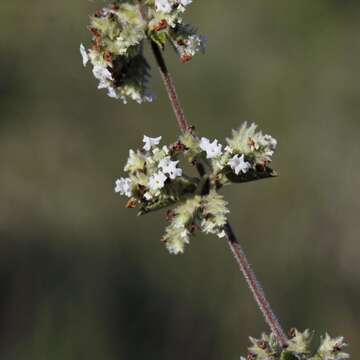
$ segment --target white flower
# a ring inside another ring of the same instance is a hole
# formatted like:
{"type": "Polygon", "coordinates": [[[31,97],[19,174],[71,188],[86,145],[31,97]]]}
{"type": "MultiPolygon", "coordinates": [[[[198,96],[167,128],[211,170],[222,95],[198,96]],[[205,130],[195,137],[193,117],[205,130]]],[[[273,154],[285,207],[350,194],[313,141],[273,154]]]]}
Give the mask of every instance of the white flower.
{"type": "Polygon", "coordinates": [[[199,51],[203,49],[204,51],[205,49],[206,48],[201,46],[206,43],[206,40],[201,37],[197,35],[191,35],[187,40],[187,45],[185,50],[187,54],[193,56],[199,51]]]}
{"type": "Polygon", "coordinates": [[[267,135],[264,135],[263,139],[265,143],[269,148],[269,149],[274,151],[276,149],[277,145],[277,140],[272,137],[272,136],[265,134],[267,135]]]}
{"type": "Polygon", "coordinates": [[[242,156],[236,155],[235,155],[228,163],[235,173],[237,175],[241,172],[245,174],[250,168],[251,167],[250,163],[245,161],[244,158],[244,154],[240,155],[242,156]]]}
{"type": "Polygon", "coordinates": [[[164,158],[159,162],[159,168],[161,168],[164,174],[168,174],[170,179],[174,179],[177,177],[182,175],[182,169],[176,167],[179,161],[172,161],[170,156],[168,156],[164,158]]]}
{"type": "Polygon", "coordinates": [[[118,99],[119,97],[115,89],[111,86],[109,86],[108,89],[108,95],[111,99],[112,98],[118,99]]]}
{"type": "Polygon", "coordinates": [[[166,13],[170,13],[172,9],[172,5],[169,0],[155,0],[155,4],[156,10],[162,12],[166,13]]]}
{"type": "Polygon", "coordinates": [[[144,144],[143,149],[146,151],[150,151],[151,148],[159,144],[162,138],[161,136],[156,138],[151,138],[145,135],[144,134],[143,140],[144,144]]]}
{"type": "Polygon", "coordinates": [[[106,65],[102,64],[96,64],[93,69],[93,73],[96,79],[97,79],[100,81],[99,88],[109,87],[105,84],[107,84],[108,80],[113,80],[111,72],[108,70],[106,65]]]}
{"type": "Polygon", "coordinates": [[[184,6],[186,6],[192,3],[192,0],[179,0],[179,3],[184,6]]]}
{"type": "Polygon", "coordinates": [[[343,337],[332,338],[327,332],[324,338],[322,338],[322,343],[318,351],[321,356],[322,359],[329,360],[342,360],[350,358],[350,355],[344,352],[343,351],[344,347],[348,346],[347,345],[344,341],[343,337]]]}
{"type": "Polygon", "coordinates": [[[156,174],[151,176],[149,180],[149,188],[154,191],[159,190],[163,188],[165,184],[165,182],[167,178],[163,173],[160,172],[156,174]]]}
{"type": "Polygon", "coordinates": [[[151,192],[147,192],[144,194],[144,198],[148,201],[149,201],[153,198],[153,194],[149,193],[151,192]]]}
{"type": "Polygon", "coordinates": [[[219,141],[215,139],[212,143],[207,138],[203,137],[200,142],[200,148],[207,153],[207,158],[210,159],[215,158],[221,155],[222,153],[222,145],[217,142],[219,141]]]}
{"type": "Polygon", "coordinates": [[[111,81],[113,81],[112,75],[105,64],[99,64],[99,63],[94,65],[93,69],[93,73],[95,77],[95,78],[99,80],[98,89],[108,89],[108,96],[112,98],[118,98],[118,93],[117,95],[116,91],[112,85],[111,81]]]}
{"type": "Polygon", "coordinates": [[[120,195],[124,195],[128,197],[131,197],[132,195],[131,184],[131,180],[128,178],[121,178],[116,180],[115,192],[118,193],[120,193],[120,195]]]}
{"type": "Polygon", "coordinates": [[[223,238],[226,237],[226,234],[224,230],[220,231],[217,235],[219,238],[223,238]]]}
{"type": "Polygon", "coordinates": [[[89,60],[89,56],[83,44],[81,44],[80,47],[80,52],[82,56],[83,64],[84,68],[86,66],[89,60]]]}

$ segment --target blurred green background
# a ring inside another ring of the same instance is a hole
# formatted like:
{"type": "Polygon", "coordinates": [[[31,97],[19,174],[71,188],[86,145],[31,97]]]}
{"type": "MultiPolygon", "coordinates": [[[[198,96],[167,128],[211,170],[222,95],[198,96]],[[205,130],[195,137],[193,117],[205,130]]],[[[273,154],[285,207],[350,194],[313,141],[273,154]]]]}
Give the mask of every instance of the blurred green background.
{"type": "MultiPolygon", "coordinates": [[[[124,200],[113,193],[114,180],[121,175],[128,149],[140,145],[142,135],[163,135],[166,141],[174,141],[178,130],[155,66],[151,85],[159,97],[154,104],[124,106],[97,90],[89,68],[83,69],[78,48],[80,42],[89,43],[90,35],[86,29],[89,14],[103,3],[83,1],[11,0],[0,3],[0,165],[0,356],[2,360],[112,359],[237,359],[246,352],[249,335],[256,336],[267,329],[224,241],[213,237],[197,236],[182,257],[169,256],[160,241],[166,220],[158,213],[137,219],[134,211],[124,209],[124,200]]],[[[253,121],[280,141],[274,164],[281,175],[278,179],[228,188],[224,192],[232,204],[230,218],[284,326],[346,336],[354,359],[360,356],[360,260],[359,183],[360,85],[360,2],[353,0],[252,0],[196,1],[186,15],[209,39],[208,53],[183,66],[169,49],[167,57],[187,114],[201,135],[222,139],[243,121],[253,121]]]]}

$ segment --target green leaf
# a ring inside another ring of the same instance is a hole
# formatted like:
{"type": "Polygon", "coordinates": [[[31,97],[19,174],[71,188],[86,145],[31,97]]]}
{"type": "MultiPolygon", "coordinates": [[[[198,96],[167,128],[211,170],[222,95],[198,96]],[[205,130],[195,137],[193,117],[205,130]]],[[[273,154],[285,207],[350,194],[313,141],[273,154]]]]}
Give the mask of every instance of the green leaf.
{"type": "Polygon", "coordinates": [[[275,171],[268,167],[266,167],[262,170],[250,170],[246,173],[237,175],[232,171],[230,167],[224,169],[225,175],[228,179],[230,181],[234,183],[244,183],[259,180],[270,178],[277,177],[278,175],[275,171]]]}
{"type": "Polygon", "coordinates": [[[140,216],[147,214],[151,212],[163,209],[175,204],[178,200],[179,199],[173,198],[164,198],[166,199],[162,199],[155,202],[149,202],[147,205],[143,204],[140,209],[140,210],[137,215],[140,216]]]}

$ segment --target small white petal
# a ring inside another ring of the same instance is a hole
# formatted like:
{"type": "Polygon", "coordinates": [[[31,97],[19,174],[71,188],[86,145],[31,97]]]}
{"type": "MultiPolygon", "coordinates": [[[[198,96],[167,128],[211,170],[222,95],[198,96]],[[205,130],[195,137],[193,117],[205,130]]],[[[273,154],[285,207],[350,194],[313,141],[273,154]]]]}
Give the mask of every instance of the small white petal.
{"type": "Polygon", "coordinates": [[[149,182],[149,188],[152,190],[159,190],[163,188],[167,179],[167,177],[162,173],[160,172],[150,177],[149,182]]]}
{"type": "Polygon", "coordinates": [[[89,56],[83,44],[81,44],[80,47],[80,52],[82,56],[83,64],[84,68],[86,66],[89,61],[89,56]]]}
{"type": "Polygon", "coordinates": [[[144,195],[144,198],[149,201],[150,200],[154,197],[153,196],[150,192],[146,192],[144,195]]]}
{"type": "Polygon", "coordinates": [[[115,192],[118,193],[120,193],[120,195],[124,195],[128,197],[131,197],[132,195],[132,184],[130,179],[128,178],[119,178],[121,179],[117,179],[115,183],[116,184],[115,188],[115,192]]]}
{"type": "Polygon", "coordinates": [[[203,137],[200,142],[200,148],[204,151],[206,152],[207,156],[208,159],[212,159],[218,157],[222,155],[222,145],[217,142],[219,141],[215,139],[212,143],[207,138],[203,137]]]}
{"type": "Polygon", "coordinates": [[[161,168],[163,173],[168,175],[170,179],[174,179],[177,177],[182,176],[182,169],[176,167],[179,161],[172,161],[170,156],[168,156],[164,158],[159,162],[159,168],[161,168]]]}
{"type": "Polygon", "coordinates": [[[143,140],[144,144],[143,149],[146,151],[150,151],[153,147],[158,145],[160,142],[162,138],[161,136],[156,138],[151,138],[145,135],[144,134],[143,140]]]}
{"type": "Polygon", "coordinates": [[[241,172],[245,174],[250,168],[251,167],[250,163],[245,161],[244,158],[244,154],[240,155],[242,156],[236,155],[231,159],[230,159],[228,163],[235,173],[237,175],[241,172]]]}
{"type": "Polygon", "coordinates": [[[112,98],[118,99],[118,95],[116,91],[113,87],[109,86],[111,87],[108,87],[108,95],[111,99],[112,98]]]}
{"type": "Polygon", "coordinates": [[[155,0],[155,6],[157,11],[166,13],[170,13],[172,9],[172,6],[169,0],[155,0]]]}
{"type": "Polygon", "coordinates": [[[192,3],[192,0],[179,0],[180,4],[184,6],[186,6],[192,3]]]}
{"type": "Polygon", "coordinates": [[[106,82],[106,80],[113,80],[111,72],[109,71],[105,65],[102,65],[96,64],[93,69],[93,73],[96,79],[100,80],[100,82],[106,82]]]}

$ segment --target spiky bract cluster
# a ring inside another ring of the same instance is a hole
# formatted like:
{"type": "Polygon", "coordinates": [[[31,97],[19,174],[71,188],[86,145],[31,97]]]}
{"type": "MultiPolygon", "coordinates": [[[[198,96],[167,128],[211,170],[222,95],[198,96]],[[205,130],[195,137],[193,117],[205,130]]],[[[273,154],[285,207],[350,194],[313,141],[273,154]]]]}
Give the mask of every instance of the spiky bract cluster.
{"type": "Polygon", "coordinates": [[[277,145],[277,141],[269,135],[263,135],[262,131],[257,131],[257,125],[253,123],[249,126],[246,122],[237,130],[233,130],[231,137],[226,139],[227,145],[225,148],[216,139],[212,141],[204,137],[200,138],[191,133],[188,133],[180,137],[180,141],[186,146],[189,157],[193,161],[201,162],[206,169],[212,183],[219,187],[227,184],[231,182],[236,183],[246,182],[264,178],[277,176],[269,166],[273,155],[277,145]]]}
{"type": "Polygon", "coordinates": [[[161,137],[155,138],[144,136],[144,145],[141,150],[129,150],[129,157],[124,170],[129,176],[117,180],[115,191],[130,198],[128,207],[140,207],[140,215],[153,211],[173,206],[173,209],[167,211],[167,218],[169,222],[163,240],[170,252],[174,254],[182,253],[192,234],[198,231],[223,237],[225,235],[223,229],[227,220],[226,216],[228,212],[227,203],[217,191],[225,184],[246,182],[271,177],[275,175],[269,165],[277,142],[270,136],[257,132],[255,124],[249,126],[245,123],[239,130],[233,132],[233,136],[227,140],[228,144],[225,148],[217,140],[211,141],[206,138],[199,138],[193,133],[184,134],[173,144],[169,146],[160,146],[161,137]],[[207,175],[199,177],[187,176],[179,165],[182,158],[202,168],[207,175]]]}
{"type": "Polygon", "coordinates": [[[149,72],[149,66],[143,54],[144,39],[150,39],[163,48],[169,42],[179,55],[181,61],[187,62],[200,50],[204,48],[204,39],[196,34],[195,30],[190,25],[184,24],[182,17],[187,5],[192,2],[188,0],[158,0],[128,1],[116,1],[112,4],[97,11],[91,16],[89,29],[92,34],[92,44],[88,50],[82,44],[80,50],[83,57],[84,66],[90,61],[93,67],[93,74],[99,82],[98,89],[107,89],[109,97],[122,100],[125,104],[129,98],[139,103],[153,100],[153,95],[148,88],[149,72]]]}
{"type": "Polygon", "coordinates": [[[248,350],[249,350],[247,357],[241,357],[240,360],[344,360],[349,358],[351,356],[343,351],[347,345],[344,341],[344,337],[339,337],[333,338],[328,334],[321,338],[320,345],[316,352],[312,351],[311,345],[313,337],[313,333],[308,330],[300,332],[296,329],[291,329],[289,333],[290,339],[287,347],[283,348],[279,345],[274,335],[262,334],[261,339],[250,338],[252,345],[248,350]]]}

